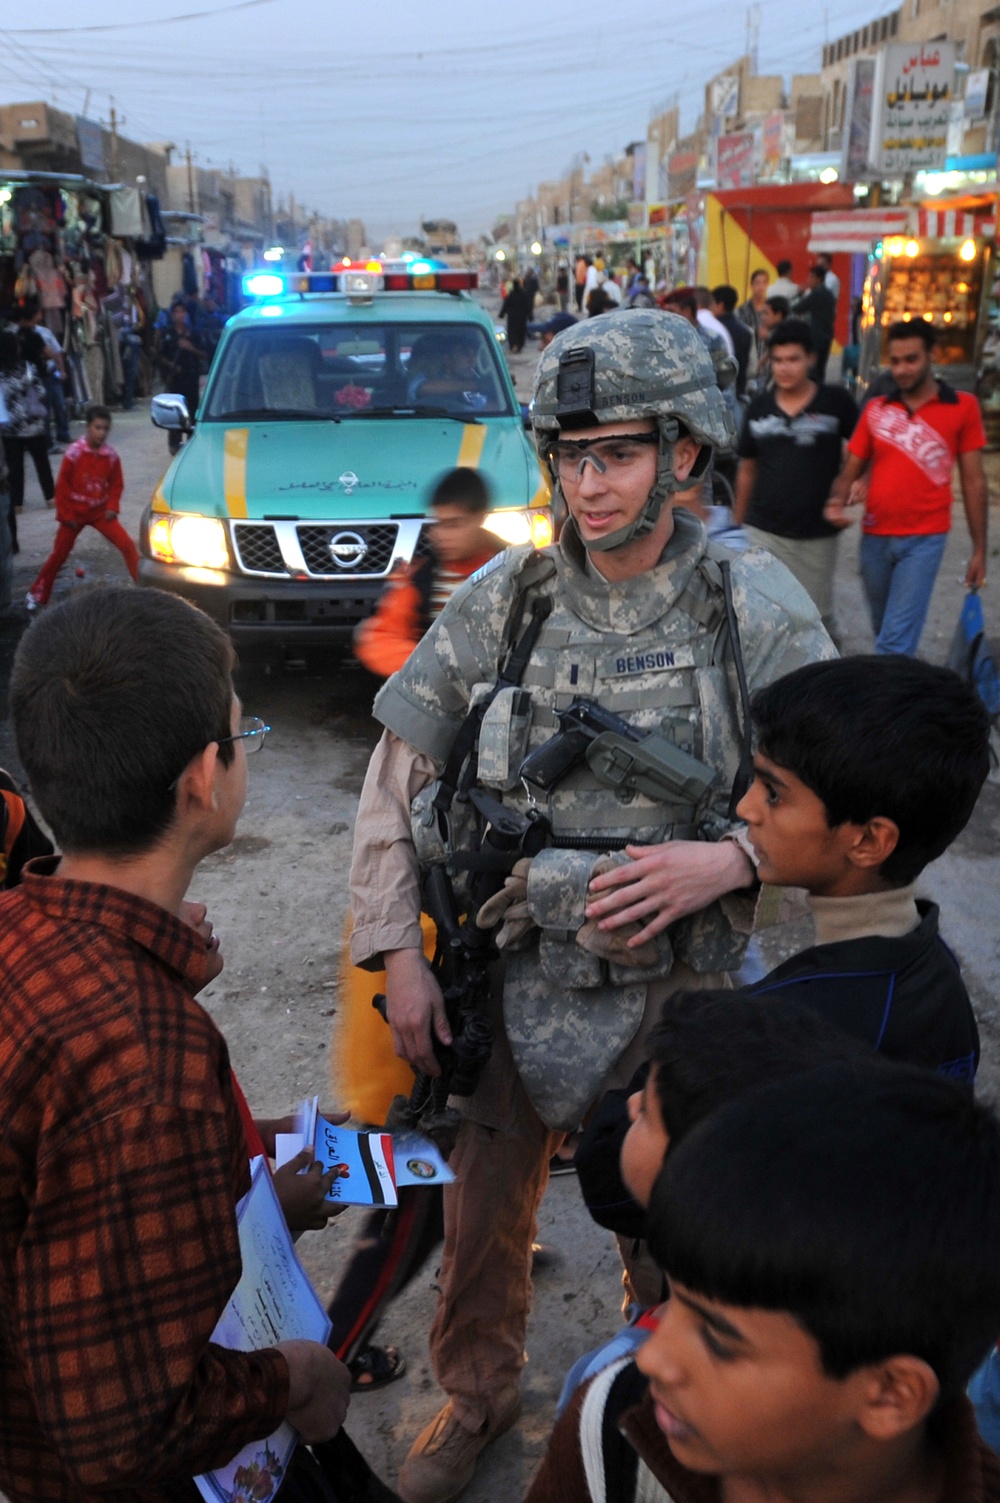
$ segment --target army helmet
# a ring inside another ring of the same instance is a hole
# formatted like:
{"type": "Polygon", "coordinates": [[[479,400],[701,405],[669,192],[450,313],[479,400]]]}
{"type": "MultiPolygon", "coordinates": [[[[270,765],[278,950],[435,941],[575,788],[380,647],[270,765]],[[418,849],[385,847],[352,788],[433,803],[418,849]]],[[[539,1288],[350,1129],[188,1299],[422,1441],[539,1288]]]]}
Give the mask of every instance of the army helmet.
{"type": "Polygon", "coordinates": [[[536,372],[531,413],[536,444],[558,490],[559,482],[551,454],[559,434],[578,428],[613,424],[645,417],[654,419],[660,434],[657,479],[642,513],[634,524],[586,544],[593,551],[611,550],[651,531],[668,495],[691,484],[705,472],[715,448],[731,446],[734,436],[733,422],[717,384],[711,357],[696,329],[677,315],[652,308],[614,311],[561,332],[542,353],[536,372]],[[684,430],[703,447],[689,478],[678,484],[673,471],[672,445],[684,430]]]}

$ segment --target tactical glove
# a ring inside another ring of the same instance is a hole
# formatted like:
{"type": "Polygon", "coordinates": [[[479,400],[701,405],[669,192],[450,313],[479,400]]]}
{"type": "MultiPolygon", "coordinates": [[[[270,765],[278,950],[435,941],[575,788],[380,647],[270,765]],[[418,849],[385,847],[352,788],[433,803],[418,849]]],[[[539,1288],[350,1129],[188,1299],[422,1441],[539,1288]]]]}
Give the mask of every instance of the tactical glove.
{"type": "Polygon", "coordinates": [[[527,881],[531,857],[522,857],[515,864],[510,875],[505,880],[503,889],[485,902],[477,913],[476,924],[479,929],[491,929],[498,923],[502,924],[495,941],[499,950],[518,945],[537,926],[529,911],[527,900],[527,881]]]}

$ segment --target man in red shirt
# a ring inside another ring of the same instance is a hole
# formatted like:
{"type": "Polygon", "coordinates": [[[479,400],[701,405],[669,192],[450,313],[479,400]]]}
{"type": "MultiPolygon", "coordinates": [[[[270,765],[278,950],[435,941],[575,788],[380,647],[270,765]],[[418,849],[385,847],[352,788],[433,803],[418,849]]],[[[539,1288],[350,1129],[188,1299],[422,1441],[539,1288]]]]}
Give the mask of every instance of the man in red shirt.
{"type": "Polygon", "coordinates": [[[111,413],[106,406],[95,404],[87,409],[85,434],[65,452],[55,488],[56,513],[59,525],[53,548],[27,596],[28,610],[47,604],[57,575],[73,548],[84,526],[91,526],[120,550],[133,579],[137,577],[138,551],[118,519],[123,483],[121,461],[116,451],[107,441],[111,426],[111,413]]]}
{"type": "Polygon", "coordinates": [[[847,527],[853,519],[846,510],[854,487],[865,478],[854,494],[866,502],[860,553],[861,573],[879,653],[916,654],[951,522],[951,478],[956,459],[973,551],[966,570],[965,585],[973,590],[986,582],[987,488],[981,454],[986,441],[977,400],[934,378],[931,355],[935,337],[933,326],[923,321],[893,323],[887,339],[892,388],[868,402],[848,446],[848,460],[835,483],[824,516],[837,526],[847,527]]]}

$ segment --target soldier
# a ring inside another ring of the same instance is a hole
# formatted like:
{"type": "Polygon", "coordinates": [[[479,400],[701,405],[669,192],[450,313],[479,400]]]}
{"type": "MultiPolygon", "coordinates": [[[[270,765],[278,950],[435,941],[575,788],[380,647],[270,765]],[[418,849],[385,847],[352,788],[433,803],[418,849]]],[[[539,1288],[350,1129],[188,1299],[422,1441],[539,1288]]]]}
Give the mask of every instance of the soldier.
{"type": "Polygon", "coordinates": [[[558,544],[536,553],[529,546],[506,550],[458,590],[403,669],[382,687],[374,711],[386,730],[370,764],[358,816],[352,884],[354,963],[387,972],[387,1011],[396,1050],[420,1072],[439,1074],[431,1036],[451,1042],[441,993],[423,955],[419,917],[421,864],[474,850],[481,842],[467,790],[483,789],[545,836],[478,916],[485,927],[503,920],[492,1054],[477,1090],[462,1103],[463,1121],[451,1162],[459,1181],[448,1189],[440,1306],[431,1331],[432,1363],[449,1401],[416,1441],[400,1473],[399,1490],[407,1503],[440,1503],[468,1484],[481,1449],[516,1422],[530,1288],[531,1242],[550,1157],[602,1089],[629,1078],[664,996],[675,989],[717,985],[740,964],[754,917],[756,878],[744,833],[732,814],[749,773],[747,691],[834,651],[810,599],[784,567],[763,551],[734,556],[708,541],[701,522],[669,500],[703,474],[715,446],[733,442],[730,424],[708,353],[694,328],[669,314],[643,308],[565,330],[541,355],[532,416],[537,444],[570,516],[558,544]],[[560,712],[580,697],[623,718],[635,731],[657,733],[659,780],[618,774],[606,760],[577,758],[546,791],[521,779],[523,759],[551,741],[560,712]],[[671,760],[699,773],[672,786],[671,760]]]}

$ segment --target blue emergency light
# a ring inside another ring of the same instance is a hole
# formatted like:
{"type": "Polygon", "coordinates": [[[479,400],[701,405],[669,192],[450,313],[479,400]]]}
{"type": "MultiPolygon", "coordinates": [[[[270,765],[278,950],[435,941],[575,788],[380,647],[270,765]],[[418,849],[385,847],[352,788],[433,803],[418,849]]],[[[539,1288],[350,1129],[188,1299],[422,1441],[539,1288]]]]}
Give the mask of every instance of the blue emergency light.
{"type": "Polygon", "coordinates": [[[257,271],[242,277],[243,295],[249,300],[261,300],[289,296],[340,293],[357,300],[367,300],[376,292],[442,291],[451,293],[475,289],[478,285],[478,273],[470,270],[454,270],[441,263],[424,260],[411,262],[400,270],[399,265],[385,266],[378,262],[349,262],[346,258],[328,272],[298,272],[282,274],[257,271]]]}

